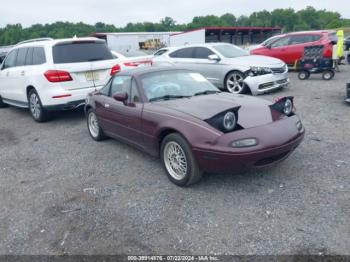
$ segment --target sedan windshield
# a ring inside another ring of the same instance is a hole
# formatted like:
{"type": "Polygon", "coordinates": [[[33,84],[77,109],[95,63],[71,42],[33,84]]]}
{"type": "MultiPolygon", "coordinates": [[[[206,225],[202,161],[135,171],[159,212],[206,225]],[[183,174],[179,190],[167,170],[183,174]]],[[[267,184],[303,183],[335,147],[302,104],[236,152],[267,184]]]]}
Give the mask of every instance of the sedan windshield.
{"type": "Polygon", "coordinates": [[[233,45],[227,44],[223,45],[216,45],[212,47],[217,51],[223,56],[227,58],[233,58],[238,57],[245,56],[249,55],[249,52],[238,47],[233,45]]]}
{"type": "Polygon", "coordinates": [[[176,70],[172,71],[163,71],[151,73],[143,76],[141,80],[144,91],[147,97],[150,102],[155,101],[175,99],[183,98],[201,95],[205,95],[220,92],[216,87],[212,85],[209,81],[200,74],[188,71],[176,70]]]}

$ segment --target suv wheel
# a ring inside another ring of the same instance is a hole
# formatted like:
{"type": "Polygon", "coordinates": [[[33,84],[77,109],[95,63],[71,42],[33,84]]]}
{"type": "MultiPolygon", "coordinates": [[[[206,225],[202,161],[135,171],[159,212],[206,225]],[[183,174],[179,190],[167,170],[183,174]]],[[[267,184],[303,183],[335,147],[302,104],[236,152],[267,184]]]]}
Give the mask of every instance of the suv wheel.
{"type": "Polygon", "coordinates": [[[4,108],[8,106],[8,105],[3,102],[1,96],[0,97],[0,108],[4,108]]]}
{"type": "Polygon", "coordinates": [[[247,88],[246,84],[244,82],[245,77],[244,74],[238,71],[233,71],[228,74],[225,79],[225,87],[227,91],[231,93],[240,94],[245,92],[247,88]]]}
{"type": "Polygon", "coordinates": [[[44,122],[48,120],[49,120],[50,115],[49,114],[43,107],[39,96],[36,91],[36,90],[33,89],[29,91],[28,95],[28,99],[30,112],[33,118],[36,122],[44,122]]]}
{"type": "Polygon", "coordinates": [[[162,142],[160,155],[164,167],[169,179],[175,184],[179,186],[188,186],[197,182],[201,179],[202,173],[198,166],[190,148],[190,147],[184,138],[180,135],[176,133],[172,133],[165,137],[162,142]]]}

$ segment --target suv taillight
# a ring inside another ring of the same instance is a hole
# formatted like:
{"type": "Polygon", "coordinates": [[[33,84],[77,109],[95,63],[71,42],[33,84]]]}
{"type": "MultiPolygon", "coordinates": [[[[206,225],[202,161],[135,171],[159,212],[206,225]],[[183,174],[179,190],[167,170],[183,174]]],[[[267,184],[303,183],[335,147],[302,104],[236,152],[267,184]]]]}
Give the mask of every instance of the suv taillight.
{"type": "Polygon", "coordinates": [[[114,66],[113,66],[111,70],[110,75],[112,76],[116,74],[121,71],[121,68],[119,64],[118,64],[114,66]]]}
{"type": "Polygon", "coordinates": [[[72,81],[72,78],[69,72],[58,70],[49,70],[45,72],[44,75],[49,82],[59,82],[72,81]]]}

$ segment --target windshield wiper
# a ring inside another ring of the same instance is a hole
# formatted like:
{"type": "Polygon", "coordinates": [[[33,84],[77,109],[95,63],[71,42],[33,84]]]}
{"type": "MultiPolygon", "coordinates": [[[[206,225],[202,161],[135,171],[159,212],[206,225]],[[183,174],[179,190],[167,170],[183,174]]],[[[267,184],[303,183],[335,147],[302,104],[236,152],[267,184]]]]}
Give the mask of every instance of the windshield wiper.
{"type": "Polygon", "coordinates": [[[194,96],[205,95],[209,94],[220,93],[220,91],[216,90],[206,90],[204,91],[195,93],[194,96]]]}
{"type": "Polygon", "coordinates": [[[152,98],[149,100],[150,102],[154,101],[163,100],[168,100],[172,99],[187,98],[192,96],[176,95],[165,95],[163,96],[152,98]]]}

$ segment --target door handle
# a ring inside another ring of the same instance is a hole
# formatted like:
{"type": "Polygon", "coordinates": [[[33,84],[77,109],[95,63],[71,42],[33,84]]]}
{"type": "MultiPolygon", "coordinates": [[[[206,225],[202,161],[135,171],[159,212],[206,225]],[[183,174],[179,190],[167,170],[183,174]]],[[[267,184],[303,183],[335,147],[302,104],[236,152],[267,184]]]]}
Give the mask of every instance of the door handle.
{"type": "Polygon", "coordinates": [[[9,72],[7,72],[6,74],[7,78],[9,76],[9,72]]]}
{"type": "Polygon", "coordinates": [[[21,71],[20,74],[22,76],[26,75],[25,74],[25,71],[21,71]]]}

